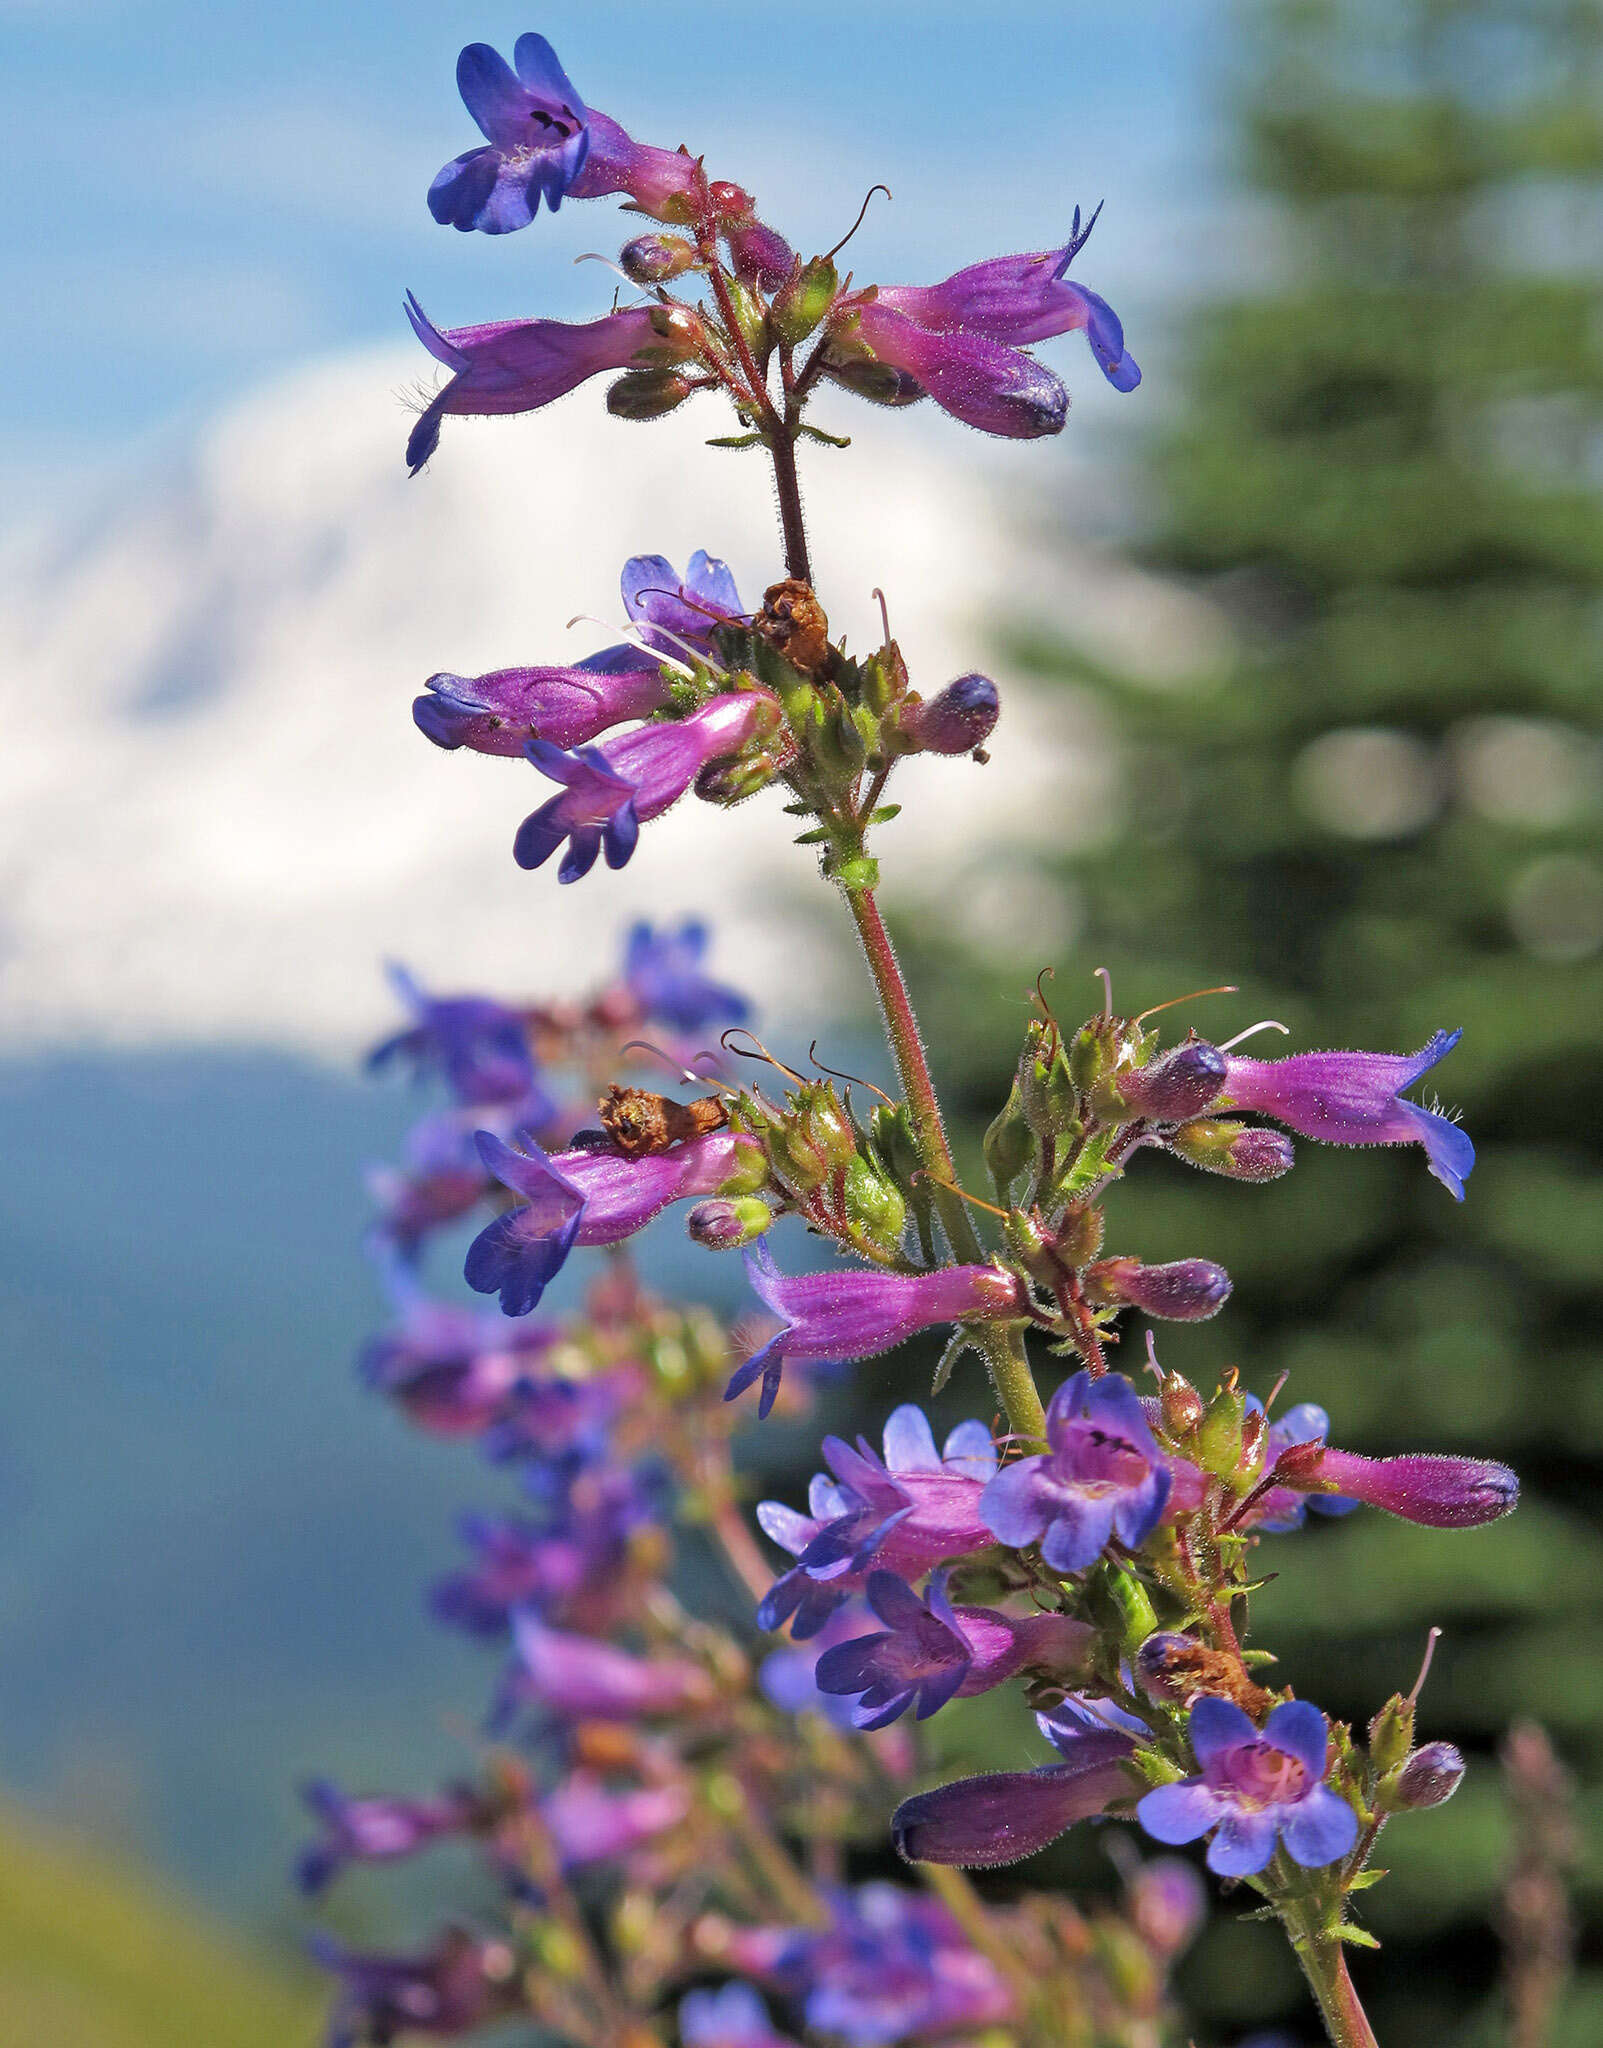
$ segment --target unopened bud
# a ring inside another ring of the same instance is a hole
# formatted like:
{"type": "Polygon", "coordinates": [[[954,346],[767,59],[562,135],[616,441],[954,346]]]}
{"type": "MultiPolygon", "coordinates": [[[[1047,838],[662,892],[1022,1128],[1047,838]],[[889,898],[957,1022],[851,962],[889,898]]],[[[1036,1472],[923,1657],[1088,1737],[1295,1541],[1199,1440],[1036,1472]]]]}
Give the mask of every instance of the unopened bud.
{"type": "Polygon", "coordinates": [[[1167,1140],[1168,1148],[1184,1161],[1204,1171],[1247,1182],[1265,1182],[1278,1179],[1292,1168],[1295,1154],[1291,1140],[1282,1133],[1227,1119],[1203,1119],[1183,1123],[1167,1140]]]}
{"type": "Polygon", "coordinates": [[[907,751],[956,756],[980,751],[997,723],[1000,709],[998,687],[989,677],[973,672],[954,680],[929,700],[906,708],[901,720],[901,735],[907,751]]]}
{"type": "Polygon", "coordinates": [[[1033,1163],[1036,1155],[1036,1139],[1026,1120],[1022,1106],[1018,1081],[1015,1077],[1006,1104],[985,1133],[983,1146],[986,1165],[993,1181],[1003,1195],[1013,1181],[1033,1163]]]}
{"type": "Polygon", "coordinates": [[[1387,1776],[1401,1768],[1413,1746],[1415,1701],[1396,1693],[1372,1718],[1368,1731],[1368,1749],[1371,1762],[1378,1775],[1387,1776]]]}
{"type": "Polygon", "coordinates": [[[694,245],[681,237],[648,233],[629,242],[620,253],[620,266],[632,282],[645,286],[661,284],[676,278],[695,263],[697,255],[694,245]]]}
{"type": "Polygon", "coordinates": [[[773,1210],[758,1197],[714,1198],[695,1204],[686,1218],[687,1231],[692,1240],[705,1248],[719,1250],[741,1248],[764,1234],[775,1220],[773,1210]]]}
{"type": "Polygon", "coordinates": [[[814,257],[782,285],[771,305],[771,319],[778,338],[785,346],[796,347],[805,341],[827,314],[839,288],[839,274],[833,262],[827,257],[814,257]]]}
{"type": "Polygon", "coordinates": [[[1182,1439],[1198,1426],[1206,1413],[1206,1405],[1193,1385],[1179,1373],[1168,1373],[1163,1379],[1159,1397],[1164,1428],[1172,1438],[1182,1439]]]}
{"type": "Polygon", "coordinates": [[[753,216],[726,225],[723,235],[730,254],[733,271],[742,284],[771,290],[789,277],[795,266],[795,254],[782,235],[753,216]]]}
{"type": "Polygon", "coordinates": [[[1158,1319],[1189,1321],[1207,1319],[1217,1313],[1231,1293],[1231,1280],[1222,1268],[1204,1260],[1186,1260],[1148,1267],[1130,1258],[1116,1258],[1091,1267],[1084,1276],[1086,1294],[1094,1303],[1131,1305],[1158,1319]]]}
{"type": "Polygon", "coordinates": [[[906,1219],[906,1205],[903,1195],[893,1182],[861,1156],[855,1156],[847,1166],[844,1187],[844,1204],[848,1218],[884,1246],[893,1246],[900,1237],[906,1219]]]}
{"type": "Polygon", "coordinates": [[[1089,1203],[1072,1201],[1066,1207],[1053,1240],[1053,1249],[1062,1263],[1075,1269],[1087,1266],[1100,1249],[1105,1232],[1105,1219],[1101,1210],[1089,1203]]]}
{"type": "Polygon", "coordinates": [[[1452,1796],[1464,1778],[1466,1768],[1463,1756],[1455,1746],[1445,1741],[1433,1741],[1414,1751],[1402,1766],[1394,1782],[1386,1788],[1387,1804],[1400,1810],[1416,1810],[1439,1806],[1452,1796]]]}
{"type": "Polygon", "coordinates": [[[608,388],[606,403],[608,412],[616,417],[639,421],[656,419],[672,412],[691,395],[691,384],[680,371],[668,369],[644,369],[626,373],[608,388]]]}
{"type": "Polygon", "coordinates": [[[1228,1058],[1214,1046],[1199,1039],[1189,1039],[1144,1066],[1116,1075],[1113,1085],[1127,1107],[1139,1115],[1159,1122],[1176,1122],[1197,1117],[1223,1089],[1228,1067],[1228,1058]]]}
{"type": "Polygon", "coordinates": [[[697,774],[694,785],[695,793],[701,800],[723,806],[734,806],[764,787],[780,772],[782,763],[771,750],[763,749],[756,752],[727,757],[706,764],[697,774]]]}
{"type": "Polygon", "coordinates": [[[898,408],[914,404],[926,396],[925,387],[906,371],[868,357],[836,355],[833,351],[826,362],[824,373],[836,384],[873,403],[898,408]]]}

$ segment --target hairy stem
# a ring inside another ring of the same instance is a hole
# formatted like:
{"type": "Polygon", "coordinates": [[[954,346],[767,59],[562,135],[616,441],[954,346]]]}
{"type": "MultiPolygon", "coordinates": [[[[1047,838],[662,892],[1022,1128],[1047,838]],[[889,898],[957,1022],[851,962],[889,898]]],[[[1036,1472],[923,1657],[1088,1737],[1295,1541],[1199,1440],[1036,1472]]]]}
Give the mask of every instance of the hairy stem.
{"type": "Polygon", "coordinates": [[[772,430],[770,446],[782,531],[787,573],[791,577],[811,585],[812,576],[796,462],[793,408],[787,407],[787,417],[772,430]]]}
{"type": "Polygon", "coordinates": [[[1274,1899],[1274,1905],[1305,1974],[1333,2048],[1378,2048],[1378,2042],[1350,1978],[1344,1944],[1322,1923],[1316,1908],[1308,1898],[1291,1890],[1274,1899]]]}
{"type": "MultiPolygon", "coordinates": [[[[978,1263],[986,1257],[964,1202],[954,1189],[955,1170],[915,1013],[872,889],[846,889],[845,894],[873,980],[923,1165],[932,1178],[937,1209],[954,1254],[960,1261],[978,1263]]],[[[1044,1412],[1026,1356],[1022,1333],[1017,1327],[975,1325],[972,1338],[986,1360],[996,1392],[1015,1434],[1035,1439],[1044,1436],[1044,1412]]]]}

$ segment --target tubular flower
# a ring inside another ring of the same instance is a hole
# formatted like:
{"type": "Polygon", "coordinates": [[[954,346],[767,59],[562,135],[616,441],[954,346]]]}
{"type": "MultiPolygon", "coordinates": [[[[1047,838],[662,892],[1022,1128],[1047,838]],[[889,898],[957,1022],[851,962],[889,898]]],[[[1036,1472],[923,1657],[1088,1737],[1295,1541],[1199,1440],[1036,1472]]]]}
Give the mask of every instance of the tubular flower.
{"type": "Polygon", "coordinates": [[[1021,1860],[1046,1846],[1078,1821],[1096,1817],[1115,1804],[1132,1798],[1134,1789],[1124,1765],[1146,1733],[1141,1723],[1102,1702],[1090,1707],[1071,1695],[1053,1715],[1037,1715],[1037,1725],[1063,1758],[1060,1763],[1026,1771],[991,1773],[956,1781],[904,1801],[891,1818],[894,1845],[906,1859],[974,1868],[998,1867],[1021,1860]]]}
{"type": "Polygon", "coordinates": [[[944,1906],[890,1884],[870,1883],[831,1897],[833,1922],[823,1929],[736,1927],[730,1932],[729,1957],[734,1967],[802,2003],[808,2029],[844,2040],[848,2048],[879,2048],[956,2030],[966,2033],[1005,2023],[1014,2014],[1012,1995],[992,1963],[972,1948],[944,1906]]]}
{"type": "Polygon", "coordinates": [[[561,791],[523,821],[514,840],[514,857],[524,869],[538,868],[566,842],[568,848],[558,868],[558,881],[569,884],[587,874],[604,848],[608,866],[621,869],[634,853],[641,824],[662,814],[680,799],[708,763],[734,754],[775,727],[780,717],[778,702],[764,691],[717,696],[683,721],[655,722],[619,738],[567,752],[538,740],[527,744],[527,757],[545,776],[562,785],[561,791]]]}
{"type": "Polygon", "coordinates": [[[414,721],[427,738],[446,751],[465,747],[487,755],[522,756],[533,738],[564,749],[587,744],[614,725],[651,716],[668,702],[669,682],[662,669],[634,647],[612,648],[569,667],[509,668],[470,678],[443,671],[430,677],[413,705],[414,721]]]}
{"type": "Polygon", "coordinates": [[[1022,1282],[996,1267],[977,1265],[948,1267],[912,1276],[858,1268],[790,1277],[781,1274],[764,1244],[757,1243],[745,1252],[747,1274],[763,1303],[785,1326],[740,1366],[730,1380],[724,1398],[733,1400],[761,1376],[760,1418],[767,1416],[777,1395],[785,1362],[808,1363],[862,1359],[887,1351],[924,1329],[950,1322],[996,1320],[1020,1316],[1024,1308],[1022,1282]]]}
{"type": "Polygon", "coordinates": [[[416,1955],[389,1955],[352,1952],[326,1935],[314,1935],[311,1944],[314,1957],[341,1980],[325,2048],[357,2048],[361,2042],[383,2043],[407,2033],[453,2038],[522,2007],[517,1958],[504,1942],[482,1940],[459,1928],[449,1928],[428,1950],[416,1955]]]}
{"type": "Polygon", "coordinates": [[[693,1034],[716,1022],[741,1023],[750,1015],[750,1005],[742,994],[708,976],[702,968],[710,937],[706,924],[691,918],[674,930],[655,928],[643,921],[631,927],[626,942],[623,978],[645,1018],[660,1020],[683,1032],[693,1034]]]}
{"type": "Polygon", "coordinates": [[[1324,1866],[1345,1856],[1358,1839],[1358,1819],[1352,1808],[1324,1783],[1328,1742],[1325,1717],[1308,1701],[1284,1701],[1273,1709],[1261,1733],[1237,1704],[1209,1695],[1192,1705],[1188,1729],[1201,1774],[1145,1794],[1136,1810],[1145,1832],[1167,1845],[1186,1844],[1214,1831],[1205,1861],[1217,1875],[1235,1877],[1255,1874],[1267,1866],[1279,1837],[1292,1860],[1307,1869],[1324,1866]]]}
{"type": "Polygon", "coordinates": [[[903,714],[899,737],[909,751],[931,752],[946,756],[957,756],[982,749],[998,722],[1000,710],[999,693],[995,682],[980,673],[969,673],[942,688],[933,698],[909,707],[903,714]]]}
{"type": "Polygon", "coordinates": [[[303,1798],[324,1831],[324,1839],[303,1851],[296,1864],[298,1884],[308,1895],[322,1892],[347,1862],[386,1862],[406,1857],[435,1839],[473,1827],[480,1814],[480,1803],[472,1792],[460,1789],[433,1800],[346,1797],[329,1781],[317,1780],[304,1787],[303,1798]]]}
{"type": "Polygon", "coordinates": [[[690,1807],[689,1791],[682,1785],[670,1784],[610,1790],[593,1771],[574,1770],[540,1802],[541,1815],[552,1837],[565,1870],[617,1857],[683,1821],[690,1807]]]}
{"type": "Polygon", "coordinates": [[[891,1571],[870,1573],[865,1596],[886,1632],[842,1642],[819,1657],[816,1677],[820,1692],[860,1696],[852,1719],[865,1730],[885,1727],[913,1705],[916,1719],[926,1719],[953,1697],[971,1697],[995,1687],[1028,1667],[1051,1669],[1054,1676],[1085,1675],[1094,1631],[1070,1617],[1045,1613],[1016,1618],[982,1606],[954,1609],[946,1593],[945,1574],[936,1573],[922,1599],[891,1571]]]}
{"type": "MultiPolygon", "coordinates": [[[[386,970],[392,986],[415,1019],[412,1027],[381,1042],[368,1054],[367,1065],[373,1071],[399,1056],[409,1060],[419,1075],[435,1069],[443,1076],[459,1103],[469,1107],[525,1101],[536,1091],[535,1069],[522,1016],[489,999],[475,996],[431,997],[400,964],[391,963],[386,970]]],[[[551,1109],[542,1097],[543,1106],[531,1120],[543,1121],[551,1109]]]]}
{"type": "Polygon", "coordinates": [[[1054,1571],[1075,1572],[1093,1565],[1114,1534],[1129,1548],[1138,1548],[1158,1523],[1172,1484],[1135,1389],[1123,1375],[1109,1374],[1097,1380],[1083,1370],[1058,1388],[1046,1412],[1049,1452],[1005,1466],[988,1485],[980,1504],[980,1515],[997,1539],[1015,1549],[1039,1541],[1043,1558],[1054,1571]]]}
{"type": "Polygon", "coordinates": [[[1328,1513],[1361,1503],[1428,1527],[1459,1528],[1483,1525],[1512,1512],[1518,1502],[1519,1482],[1512,1469],[1496,1461],[1414,1452],[1377,1460],[1337,1449],[1326,1449],[1313,1460],[1299,1460],[1292,1474],[1280,1479],[1281,1486],[1296,1491],[1318,1487],[1331,1487],[1338,1497],[1331,1502],[1310,1491],[1308,1505],[1328,1513]]]}
{"type": "Polygon", "coordinates": [[[763,2002],[751,1987],[739,1982],[728,1982],[716,1990],[691,1991],[681,2001],[677,2012],[679,2037],[685,2048],[797,2048],[795,2043],[775,2031],[763,2002]]]}
{"type": "Polygon", "coordinates": [[[764,1533],[799,1560],[772,1588],[757,1611],[758,1626],[775,1631],[793,1616],[792,1635],[799,1641],[817,1634],[837,1607],[865,1584],[868,1573],[877,1566],[911,1582],[937,1564],[989,1547],[990,1535],[977,1512],[982,1489],[996,1471],[997,1454],[988,1429],[976,1420],[957,1425],[938,1453],[927,1418],[915,1405],[903,1404],[886,1421],[881,1459],[861,1437],[855,1449],[833,1436],[824,1439],[823,1456],[834,1478],[816,1474],[810,1487],[808,1516],[771,1500],[759,1504],[756,1514],[764,1533]]]}
{"type": "Polygon", "coordinates": [[[428,190],[428,209],[439,224],[494,234],[516,231],[531,222],[542,198],[554,213],[585,163],[590,147],[589,113],[545,37],[527,32],[516,41],[512,67],[488,44],[469,44],[459,54],[456,77],[462,100],[488,143],[458,156],[439,172],[428,190]]]}
{"type": "Polygon", "coordinates": [[[528,1608],[559,1624],[582,1618],[593,1627],[609,1607],[609,1595],[622,1587],[632,1535],[655,1519],[656,1504],[636,1473],[606,1464],[586,1475],[585,1488],[573,1488],[545,1518],[467,1516],[459,1531],[476,1556],[473,1565],[436,1583],[429,1598],[435,1618],[487,1639],[505,1635],[514,1609],[528,1608]]]}
{"type": "MultiPolygon", "coordinates": [[[[1264,1492],[1245,1524],[1269,1533],[1281,1533],[1303,1526],[1308,1509],[1335,1518],[1353,1512],[1359,1504],[1356,1499],[1311,1489],[1304,1492],[1282,1483],[1264,1492]]],[[[1297,1447],[1325,1444],[1329,1429],[1329,1417],[1323,1408],[1313,1403],[1299,1403],[1285,1411],[1269,1425],[1265,1471],[1272,1478],[1282,1453],[1297,1447]]],[[[1288,1471],[1296,1469],[1301,1460],[1288,1462],[1288,1471]]],[[[1259,1405],[1249,1396],[1248,1408],[1259,1405]]]]}
{"type": "Polygon", "coordinates": [[[852,302],[830,353],[849,372],[862,360],[908,376],[952,416],[984,433],[1006,438],[1036,438],[1059,434],[1066,423],[1069,399],[1061,380],[1032,356],[975,331],[934,331],[877,299],[852,302]]]}
{"type": "Polygon", "coordinates": [[[631,557],[620,575],[622,596],[627,615],[637,628],[643,641],[658,652],[683,661],[686,641],[699,652],[709,652],[712,632],[723,622],[746,618],[731,571],[723,561],[700,549],[690,557],[683,579],[666,559],[658,554],[631,557]]]}
{"type": "Polygon", "coordinates": [[[451,1304],[429,1300],[413,1287],[402,1296],[400,1321],[367,1343],[359,1357],[359,1370],[366,1385],[393,1398],[417,1427],[447,1437],[478,1434],[514,1407],[535,1363],[550,1346],[556,1333],[550,1326],[513,1322],[497,1314],[477,1315],[451,1304]]]}
{"type": "Polygon", "coordinates": [[[590,1636],[552,1629],[529,1610],[519,1610],[512,1619],[516,1657],[505,1683],[502,1707],[518,1703],[534,1703],[570,1719],[624,1720],[673,1714],[707,1703],[712,1693],[711,1682],[698,1666],[682,1658],[643,1658],[590,1636]]]}
{"type": "Polygon", "coordinates": [[[1095,226],[1095,213],[1082,230],[1077,208],[1068,243],[1060,249],[990,259],[966,268],[933,286],[879,287],[877,303],[936,333],[974,333],[1017,349],[1070,331],[1083,330],[1106,378],[1117,390],[1128,391],[1140,383],[1141,371],[1125,350],[1122,324],[1101,296],[1067,279],[1065,272],[1095,226]]]}
{"type": "Polygon", "coordinates": [[[452,375],[424,409],[409,436],[405,456],[414,476],[434,453],[445,414],[496,415],[524,413],[552,403],[595,375],[628,366],[641,351],[663,346],[659,308],[628,309],[578,324],[543,319],[493,322],[452,330],[439,330],[428,320],[415,298],[408,294],[405,312],[420,342],[452,375]]]}
{"type": "Polygon", "coordinates": [[[609,1150],[576,1150],[550,1157],[526,1137],[526,1151],[515,1151],[490,1132],[480,1132],[477,1145],[486,1169],[523,1201],[486,1227],[469,1247],[463,1272],[470,1286],[482,1293],[499,1293],[504,1314],[517,1317],[531,1312],[575,1245],[615,1244],[634,1234],[672,1201],[718,1193],[729,1181],[747,1175],[761,1159],[756,1141],[722,1130],[694,1137],[659,1153],[631,1160],[609,1150]]]}
{"type": "Polygon", "coordinates": [[[1339,1051],[1306,1053],[1268,1062],[1231,1056],[1219,1107],[1248,1110],[1269,1116],[1307,1138],[1348,1145],[1417,1143],[1424,1148],[1430,1172],[1460,1201],[1476,1155],[1470,1137],[1448,1117],[1401,1098],[1402,1094],[1455,1048],[1463,1032],[1438,1031],[1421,1051],[1411,1056],[1339,1051]]]}

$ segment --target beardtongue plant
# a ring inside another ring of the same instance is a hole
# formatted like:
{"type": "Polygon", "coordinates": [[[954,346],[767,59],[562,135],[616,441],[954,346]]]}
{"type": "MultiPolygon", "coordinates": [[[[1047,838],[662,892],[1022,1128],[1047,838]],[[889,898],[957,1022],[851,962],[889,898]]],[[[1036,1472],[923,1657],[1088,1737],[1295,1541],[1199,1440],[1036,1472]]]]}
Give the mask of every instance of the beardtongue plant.
{"type": "Polygon", "coordinates": [[[1276,1417],[1228,1371],[1210,1394],[1147,1355],[1150,1379],[1109,1365],[1132,1316],[1189,1322],[1221,1310],[1230,1276],[1202,1257],[1159,1263],[1105,1247],[1106,1198],[1142,1150],[1251,1185],[1291,1170],[1293,1139],[1411,1146],[1459,1201],[1475,1157],[1464,1132],[1407,1094],[1458,1042],[1442,1030],[1417,1054],[1334,1050],[1258,1060],[1190,1032],[1165,1048],[1147,1013],[1062,1022],[1038,981],[1011,1088],[983,1144],[994,1202],[962,1190],[912,1005],[876,900],[886,789],[905,755],[985,756],[1001,702],[984,675],[918,691],[894,639],[848,656],[814,584],[797,478],[798,445],[846,446],[809,416],[828,391],[900,408],[926,399],[981,432],[1027,441],[1064,428],[1068,392],[1031,348],[1078,331],[1114,390],[1140,384],[1113,309],[1070,276],[1096,216],[1051,250],[980,260],[931,285],[856,285],[829,254],[802,259],[699,154],[639,143],[582,99],[543,37],[521,37],[510,65],[484,44],[463,51],[458,85],[486,140],[441,170],[427,197],[441,225],[503,235],[570,200],[615,196],[652,223],[618,258],[636,295],[586,324],[527,318],[440,330],[410,301],[413,329],[448,372],[406,448],[414,472],[434,456],[446,415],[530,412],[605,371],[612,414],[646,420],[718,392],[774,470],[785,571],[749,610],[721,561],[637,556],[622,569],[626,640],[578,663],[431,676],[413,714],[430,742],[532,767],[552,793],[507,799],[511,853],[566,885],[634,858],[643,826],[690,792],[717,808],[775,787],[852,920],[874,983],[900,1093],[867,1110],[823,1070],[806,1078],[755,1045],[761,1084],[732,1076],[745,999],[707,974],[703,927],[631,932],[623,975],[584,1005],[430,996],[401,976],[411,1027],[380,1049],[452,1090],[376,1187],[374,1242],[399,1318],[364,1354],[365,1376],[425,1430],[478,1442],[522,1493],[518,1511],[465,1523],[472,1560],[434,1589],[436,1616],[506,1650],[489,1751],[469,1780],[409,1798],[311,1788],[320,1834],[300,1864],[310,1889],[455,1836],[478,1844],[506,1904],[493,1931],[450,1924],[423,1950],[395,1956],[323,1949],[340,1980],[335,2043],[457,2035],[517,2013],[565,2041],[622,2048],[933,2042],[1140,2048],[1185,2038],[1165,1983],[1202,1910],[1189,1866],[1122,1848],[1123,1902],[1081,1909],[1049,1890],[989,1896],[965,1872],[1017,1862],[1078,1823],[1113,1817],[1162,1845],[1205,1843],[1205,1863],[1285,1928],[1337,2048],[1374,2042],[1346,1965],[1381,1828],[1452,1794],[1463,1762],[1445,1742],[1414,1743],[1420,1685],[1382,1706],[1362,1739],[1281,1683],[1247,1633],[1260,1544],[1322,1515],[1377,1510],[1447,1530],[1492,1522],[1516,1505],[1517,1481],[1501,1464],[1423,1453],[1377,1460],[1332,1446],[1324,1411],[1302,1402],[1276,1417]],[[764,1501],[756,1522],[791,1561],[776,1577],[746,1524],[730,1444],[746,1417],[804,1413],[818,1374],[942,1333],[936,1392],[972,1352],[990,1377],[985,1409],[937,1444],[923,1411],[903,1400],[874,1444],[829,1437],[805,1509],[764,1501]],[[672,1207],[702,1247],[744,1250],[756,1319],[735,1329],[642,1290],[628,1240],[672,1207]],[[1054,1760],[932,1785],[919,1730],[947,1704],[1021,1688],[1054,1760]],[[504,1313],[433,1302],[418,1269],[435,1235],[472,1218],[464,1277],[504,1313]],[[687,1533],[757,1609],[749,1633],[673,1555],[687,1533]],[[603,1262],[580,1311],[531,1313],[586,1249],[603,1262]],[[833,1256],[798,1273],[762,1240],[795,1217],[833,1256]],[[642,1086],[641,1055],[660,1051],[705,1086],[688,1102],[642,1086]]]}

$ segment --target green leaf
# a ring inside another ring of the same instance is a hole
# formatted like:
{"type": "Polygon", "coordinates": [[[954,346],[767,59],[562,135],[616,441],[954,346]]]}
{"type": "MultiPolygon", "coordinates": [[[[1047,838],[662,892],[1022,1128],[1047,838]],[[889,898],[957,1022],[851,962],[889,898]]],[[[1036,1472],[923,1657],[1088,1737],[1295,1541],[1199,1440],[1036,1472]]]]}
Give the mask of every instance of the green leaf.
{"type": "Polygon", "coordinates": [[[706,443],[707,447],[726,449],[746,449],[763,443],[764,437],[761,433],[754,432],[742,435],[728,435],[709,438],[706,443]]]}
{"type": "Polygon", "coordinates": [[[1345,1890],[1351,1892],[1367,1889],[1378,1883],[1388,1875],[1387,1870],[1372,1866],[1360,1872],[1346,1883],[1345,1890]]]}
{"type": "Polygon", "coordinates": [[[1350,1923],[1337,1927],[1334,1931],[1335,1938],[1350,1945],[1368,1949],[1377,1950],[1382,1946],[1379,1940],[1367,1930],[1350,1923]]]}
{"type": "Polygon", "coordinates": [[[956,1364],[966,1350],[972,1348],[965,1333],[959,1330],[947,1344],[938,1363],[931,1386],[932,1397],[941,1393],[947,1384],[956,1364]]]}
{"type": "Polygon", "coordinates": [[[800,426],[800,434],[810,440],[838,449],[848,448],[851,444],[851,437],[837,435],[803,422],[800,426]]]}
{"type": "Polygon", "coordinates": [[[899,802],[878,806],[868,816],[866,823],[871,825],[889,822],[900,814],[902,807],[899,802]]]}

